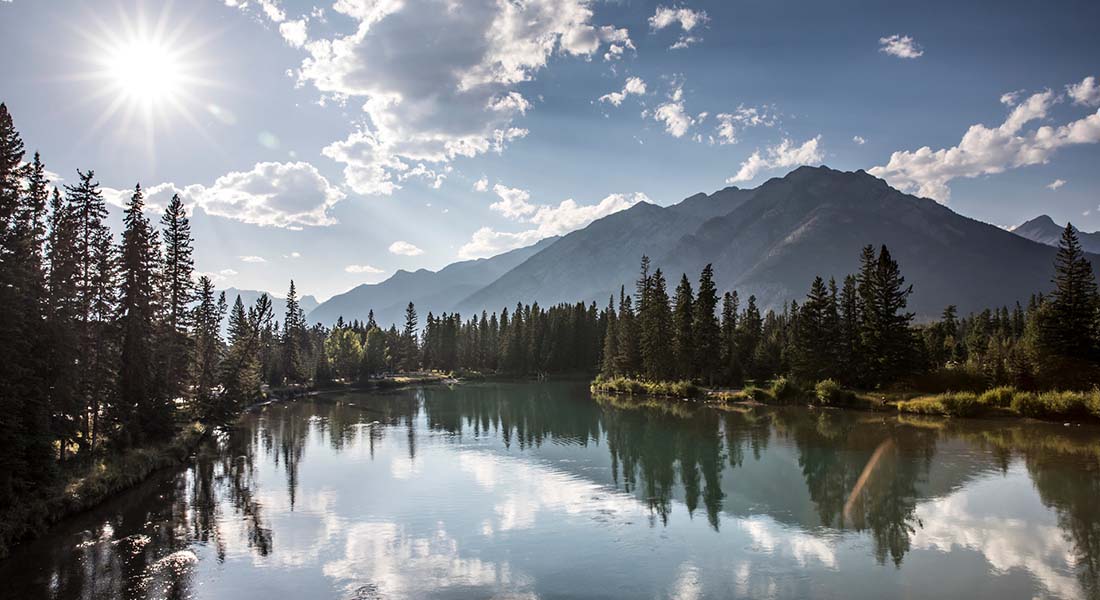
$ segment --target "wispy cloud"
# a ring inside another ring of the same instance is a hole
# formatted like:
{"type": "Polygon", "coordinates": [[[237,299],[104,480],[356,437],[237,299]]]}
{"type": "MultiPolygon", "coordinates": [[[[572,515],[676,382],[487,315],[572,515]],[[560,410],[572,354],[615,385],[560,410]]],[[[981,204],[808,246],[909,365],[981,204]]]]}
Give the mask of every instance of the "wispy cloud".
{"type": "Polygon", "coordinates": [[[396,255],[411,256],[418,256],[424,254],[423,250],[410,242],[404,241],[394,241],[388,248],[389,252],[396,255]]]}
{"type": "Polygon", "coordinates": [[[756,178],[761,172],[772,169],[787,168],[810,164],[817,164],[823,161],[824,155],[820,146],[821,136],[819,135],[798,145],[788,139],[784,139],[777,145],[767,148],[766,152],[755,151],[746,161],[742,162],[739,171],[725,181],[730,184],[750,181],[756,178]]]}
{"type": "Polygon", "coordinates": [[[905,35],[895,34],[887,37],[883,37],[879,39],[880,46],[879,51],[899,58],[914,59],[924,55],[924,49],[917,44],[912,37],[905,35]]]}

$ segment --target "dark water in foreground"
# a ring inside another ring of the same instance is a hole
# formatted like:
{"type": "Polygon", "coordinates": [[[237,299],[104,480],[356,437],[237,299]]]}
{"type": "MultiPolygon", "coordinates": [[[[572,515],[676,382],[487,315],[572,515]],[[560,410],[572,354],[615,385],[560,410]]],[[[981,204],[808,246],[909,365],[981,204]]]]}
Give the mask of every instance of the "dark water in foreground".
{"type": "Polygon", "coordinates": [[[177,473],[168,473],[61,527],[0,562],[0,596],[16,598],[211,598],[280,600],[302,598],[944,598],[1100,597],[1100,429],[1005,421],[948,421],[854,412],[759,408],[723,411],[687,405],[592,399],[580,384],[544,383],[425,388],[385,396],[347,394],[320,401],[268,406],[177,473]]]}

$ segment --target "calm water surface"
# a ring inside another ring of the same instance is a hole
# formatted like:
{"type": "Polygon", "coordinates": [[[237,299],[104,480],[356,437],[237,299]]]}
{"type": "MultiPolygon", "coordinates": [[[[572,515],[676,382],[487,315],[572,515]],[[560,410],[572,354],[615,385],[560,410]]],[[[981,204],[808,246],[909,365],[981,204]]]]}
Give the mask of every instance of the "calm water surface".
{"type": "Polygon", "coordinates": [[[724,411],[679,403],[650,403],[592,398],[583,384],[557,383],[430,387],[386,395],[344,394],[309,402],[270,406],[246,417],[240,430],[221,438],[180,471],[163,475],[21,548],[0,565],[0,596],[18,598],[211,598],[244,599],[349,598],[1087,598],[1100,597],[1100,429],[1005,421],[948,421],[866,413],[759,407],[724,411]]]}

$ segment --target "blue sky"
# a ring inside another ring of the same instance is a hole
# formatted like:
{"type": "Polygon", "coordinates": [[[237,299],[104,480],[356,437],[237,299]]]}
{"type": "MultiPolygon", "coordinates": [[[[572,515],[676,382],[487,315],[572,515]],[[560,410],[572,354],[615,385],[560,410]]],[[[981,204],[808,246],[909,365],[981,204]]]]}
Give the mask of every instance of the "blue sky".
{"type": "Polygon", "coordinates": [[[1007,227],[1043,212],[1086,229],[1100,229],[1100,4],[1093,2],[797,2],[789,1],[587,2],[583,0],[196,0],[184,2],[0,0],[0,99],[8,104],[29,148],[41,151],[49,169],[70,183],[78,169],[93,168],[116,202],[139,180],[157,204],[178,191],[192,208],[198,268],[228,286],[283,292],[291,276],[303,291],[324,298],[364,282],[381,281],[397,269],[438,268],[461,258],[485,256],[571,230],[642,200],[667,205],[699,191],[710,192],[728,185],[753,186],[803,163],[871,171],[907,191],[933,197],[962,214],[1007,227]]]}

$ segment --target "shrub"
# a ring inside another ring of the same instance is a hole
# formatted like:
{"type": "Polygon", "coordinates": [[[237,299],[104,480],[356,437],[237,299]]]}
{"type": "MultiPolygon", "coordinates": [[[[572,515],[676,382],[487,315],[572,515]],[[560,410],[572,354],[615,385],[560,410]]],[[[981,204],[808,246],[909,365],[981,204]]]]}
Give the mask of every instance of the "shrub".
{"type": "Polygon", "coordinates": [[[770,394],[774,401],[785,403],[794,402],[798,397],[802,395],[802,390],[794,382],[783,376],[780,376],[772,381],[770,388],[770,394]]]}
{"type": "Polygon", "coordinates": [[[1006,408],[1010,407],[1014,396],[1019,393],[1016,389],[1010,386],[1001,386],[986,391],[981,394],[978,399],[979,403],[983,405],[1001,408],[1006,408]]]}
{"type": "Polygon", "coordinates": [[[1036,417],[1042,416],[1045,412],[1036,394],[1029,392],[1018,392],[1012,399],[1010,406],[1012,410],[1023,416],[1036,417]]]}
{"type": "Polygon", "coordinates": [[[942,395],[940,400],[946,413],[951,416],[962,417],[966,417],[975,416],[982,412],[982,407],[979,402],[978,396],[972,392],[956,392],[942,395]]]}
{"type": "Polygon", "coordinates": [[[855,394],[849,390],[844,389],[839,383],[832,379],[826,379],[817,383],[814,390],[814,403],[823,406],[843,406],[852,404],[856,398],[855,394]]]}

